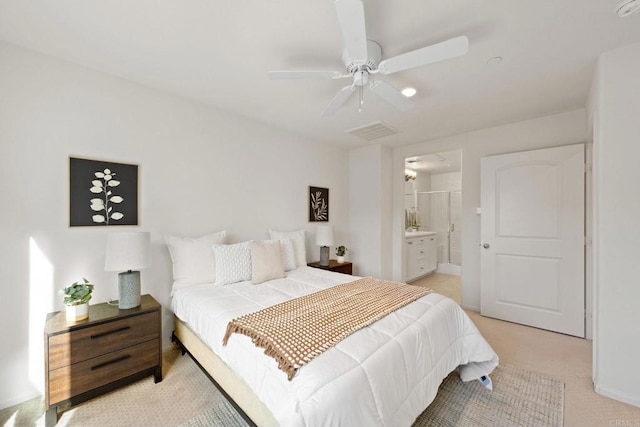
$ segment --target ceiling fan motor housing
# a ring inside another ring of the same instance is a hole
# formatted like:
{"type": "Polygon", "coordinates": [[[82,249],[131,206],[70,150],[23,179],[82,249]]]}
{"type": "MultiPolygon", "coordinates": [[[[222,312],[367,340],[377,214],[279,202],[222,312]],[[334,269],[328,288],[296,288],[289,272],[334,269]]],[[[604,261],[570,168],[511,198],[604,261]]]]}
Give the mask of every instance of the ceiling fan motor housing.
{"type": "Polygon", "coordinates": [[[376,70],[382,57],[382,51],[380,45],[373,41],[367,40],[367,58],[363,59],[357,59],[351,58],[346,50],[343,51],[342,58],[343,63],[350,74],[354,74],[362,70],[370,71],[372,70],[376,70]]]}

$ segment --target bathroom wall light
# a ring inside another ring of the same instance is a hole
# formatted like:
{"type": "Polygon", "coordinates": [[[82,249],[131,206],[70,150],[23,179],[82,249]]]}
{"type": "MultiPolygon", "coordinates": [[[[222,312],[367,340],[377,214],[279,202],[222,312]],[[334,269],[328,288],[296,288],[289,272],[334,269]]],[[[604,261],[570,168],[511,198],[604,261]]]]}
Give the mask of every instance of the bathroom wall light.
{"type": "Polygon", "coordinates": [[[418,174],[414,171],[409,169],[405,169],[405,181],[414,180],[416,179],[417,175],[418,174]]]}

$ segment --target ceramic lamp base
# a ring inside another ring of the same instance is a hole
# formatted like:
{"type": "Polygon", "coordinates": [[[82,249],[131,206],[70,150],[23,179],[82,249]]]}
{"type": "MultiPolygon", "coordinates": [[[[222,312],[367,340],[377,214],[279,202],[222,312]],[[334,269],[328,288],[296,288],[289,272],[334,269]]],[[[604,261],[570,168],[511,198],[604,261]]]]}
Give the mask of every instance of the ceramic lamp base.
{"type": "Polygon", "coordinates": [[[322,266],[328,266],[329,264],[329,247],[327,246],[321,246],[320,249],[320,258],[319,265],[322,266]]]}
{"type": "Polygon", "coordinates": [[[140,297],[141,293],[140,280],[140,271],[129,271],[118,274],[119,301],[118,305],[119,309],[129,309],[137,307],[140,305],[140,297]]]}

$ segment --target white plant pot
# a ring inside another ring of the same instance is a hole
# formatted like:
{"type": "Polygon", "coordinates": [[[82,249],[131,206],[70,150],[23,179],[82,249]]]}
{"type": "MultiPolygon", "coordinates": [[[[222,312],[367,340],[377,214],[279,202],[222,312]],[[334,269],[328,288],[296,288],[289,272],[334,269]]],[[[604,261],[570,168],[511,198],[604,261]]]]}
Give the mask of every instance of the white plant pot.
{"type": "Polygon", "coordinates": [[[76,305],[65,305],[66,313],[66,320],[72,322],[87,319],[89,316],[89,305],[86,303],[82,304],[76,305]]]}
{"type": "Polygon", "coordinates": [[[344,263],[345,261],[345,257],[343,256],[337,256],[337,262],[340,263],[344,263]]]}

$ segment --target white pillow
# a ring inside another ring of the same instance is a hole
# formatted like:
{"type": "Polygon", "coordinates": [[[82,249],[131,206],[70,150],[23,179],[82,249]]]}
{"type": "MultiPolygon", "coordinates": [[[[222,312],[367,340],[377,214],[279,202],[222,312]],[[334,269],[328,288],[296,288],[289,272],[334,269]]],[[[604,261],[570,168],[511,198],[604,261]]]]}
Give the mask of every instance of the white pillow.
{"type": "Polygon", "coordinates": [[[272,240],[281,244],[281,251],[282,265],[285,271],[289,271],[294,269],[298,266],[296,264],[295,249],[294,244],[292,239],[284,239],[282,240],[272,240]]]}
{"type": "Polygon", "coordinates": [[[306,247],[305,230],[301,230],[290,232],[285,232],[279,231],[269,230],[270,238],[274,240],[278,240],[291,239],[293,242],[295,254],[295,259],[297,267],[306,265],[306,247]]]}
{"type": "Polygon", "coordinates": [[[223,285],[250,280],[252,272],[251,261],[251,241],[227,245],[213,245],[213,250],[216,262],[216,272],[215,285],[223,285]]]}
{"type": "Polygon", "coordinates": [[[251,265],[252,271],[251,280],[253,284],[259,284],[269,280],[285,277],[285,272],[282,264],[281,247],[280,241],[275,240],[273,241],[253,242],[250,247],[251,255],[251,265]]]}
{"type": "Polygon", "coordinates": [[[165,236],[165,241],[169,250],[173,265],[173,270],[174,286],[189,285],[204,283],[213,283],[216,277],[214,256],[211,245],[224,243],[226,238],[226,232],[224,230],[197,238],[192,238],[169,236],[165,236]]]}

